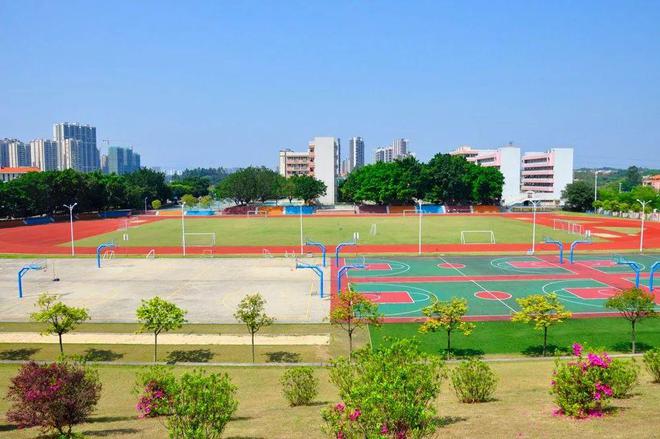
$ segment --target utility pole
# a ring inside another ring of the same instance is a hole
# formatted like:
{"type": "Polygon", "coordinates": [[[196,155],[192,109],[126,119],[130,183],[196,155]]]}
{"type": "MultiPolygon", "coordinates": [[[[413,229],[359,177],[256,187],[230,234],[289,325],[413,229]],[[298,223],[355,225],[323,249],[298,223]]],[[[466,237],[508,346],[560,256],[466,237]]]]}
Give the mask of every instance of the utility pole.
{"type": "Polygon", "coordinates": [[[64,205],[64,207],[67,207],[70,211],[70,228],[71,250],[71,256],[75,256],[74,238],[73,221],[73,217],[72,213],[74,208],[76,207],[78,203],[77,202],[70,205],[64,205]]]}
{"type": "Polygon", "coordinates": [[[640,244],[640,255],[643,251],[644,227],[645,219],[645,209],[646,205],[649,201],[645,200],[643,201],[639,199],[636,200],[642,205],[641,218],[641,223],[640,244]]]}
{"type": "Polygon", "coordinates": [[[531,252],[533,255],[535,251],[536,231],[536,214],[537,206],[540,202],[540,200],[530,200],[533,206],[533,228],[532,243],[532,247],[531,252]]]}
{"type": "Polygon", "coordinates": [[[185,202],[181,202],[181,211],[182,231],[182,250],[183,256],[186,256],[186,252],[185,233],[185,213],[184,209],[185,205],[185,202]]]}
{"type": "Polygon", "coordinates": [[[598,196],[597,192],[598,184],[598,174],[599,170],[595,170],[594,173],[594,201],[597,201],[597,196],[598,196]]]}

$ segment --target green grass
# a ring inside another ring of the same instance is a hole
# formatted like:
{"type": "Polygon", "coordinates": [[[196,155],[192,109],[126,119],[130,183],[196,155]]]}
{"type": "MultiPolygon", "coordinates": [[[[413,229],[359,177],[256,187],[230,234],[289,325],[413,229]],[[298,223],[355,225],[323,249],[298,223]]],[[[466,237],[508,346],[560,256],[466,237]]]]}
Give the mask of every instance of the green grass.
{"type": "MultiPolygon", "coordinates": [[[[542,344],[542,332],[534,330],[533,326],[507,321],[496,321],[494,322],[477,322],[475,330],[468,337],[458,333],[452,333],[452,349],[456,355],[525,355],[532,356],[539,355],[542,344]]],[[[595,318],[593,319],[572,319],[550,328],[548,334],[548,341],[551,353],[556,347],[566,352],[574,342],[586,343],[590,346],[601,347],[612,352],[630,352],[630,323],[622,318],[595,318]]],[[[400,324],[386,324],[380,327],[370,327],[371,338],[374,348],[389,342],[386,337],[399,338],[415,337],[420,340],[421,348],[426,352],[436,354],[444,353],[447,342],[446,333],[439,332],[423,334],[418,331],[419,323],[402,323],[400,324]]],[[[660,346],[660,319],[648,319],[638,324],[637,331],[638,351],[660,346]]]]}
{"type": "MultiPolygon", "coordinates": [[[[360,232],[360,244],[416,244],[418,239],[418,221],[417,217],[305,217],[303,223],[305,237],[331,245],[352,239],[354,232],[360,232]],[[370,236],[371,224],[377,224],[377,235],[370,236]]],[[[300,243],[299,219],[295,217],[255,218],[196,218],[186,220],[186,232],[195,233],[216,232],[216,245],[230,246],[295,245],[300,243]]],[[[498,216],[428,216],[423,218],[423,242],[438,244],[460,244],[460,230],[494,230],[497,243],[528,243],[531,239],[532,228],[529,222],[498,216]]],[[[167,219],[128,228],[129,241],[122,241],[122,231],[117,231],[76,241],[79,246],[94,246],[112,240],[124,246],[177,246],[181,244],[181,223],[179,219],[167,219]]],[[[546,235],[566,242],[575,236],[538,225],[536,232],[540,243],[546,235]]]]}
{"type": "MultiPolygon", "coordinates": [[[[530,360],[513,363],[495,363],[491,365],[499,380],[494,402],[480,404],[460,404],[446,382],[442,386],[440,396],[435,403],[438,413],[446,425],[437,430],[438,437],[455,438],[478,437],[508,438],[519,437],[646,438],[657,437],[659,425],[657,410],[660,405],[660,385],[652,384],[646,372],[642,372],[639,386],[630,399],[614,401],[614,415],[595,420],[577,421],[551,416],[554,405],[548,391],[553,365],[552,361],[537,361],[530,360]]],[[[329,383],[327,369],[317,368],[316,372],[320,379],[320,392],[313,405],[292,408],[288,406],[281,393],[279,379],[283,372],[281,368],[208,368],[208,372],[227,372],[237,387],[238,411],[225,430],[223,438],[275,438],[308,439],[322,438],[320,409],[339,400],[333,385],[329,383]]],[[[101,366],[99,372],[103,385],[100,403],[89,422],[73,429],[89,437],[136,438],[167,438],[167,433],[163,421],[155,419],[136,419],[136,397],[131,391],[138,367],[101,366]]],[[[0,422],[0,436],[7,439],[33,438],[39,435],[36,429],[18,429],[3,418],[0,422]]],[[[6,395],[9,379],[16,374],[17,365],[0,365],[0,395],[6,395]]],[[[10,403],[3,397],[0,401],[0,413],[6,413],[10,403]]],[[[189,368],[175,367],[177,375],[189,368]]]]}

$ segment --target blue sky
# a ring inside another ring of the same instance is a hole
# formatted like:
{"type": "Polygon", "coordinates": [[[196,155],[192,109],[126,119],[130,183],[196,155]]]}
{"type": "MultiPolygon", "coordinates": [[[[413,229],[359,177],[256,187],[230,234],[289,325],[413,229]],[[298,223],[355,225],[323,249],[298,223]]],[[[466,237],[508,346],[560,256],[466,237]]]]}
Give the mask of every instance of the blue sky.
{"type": "Polygon", "coordinates": [[[627,166],[631,164],[660,167],[660,1],[591,2],[583,1],[392,2],[294,1],[22,1],[0,0],[0,137],[50,137],[54,121],[77,121],[96,125],[99,138],[136,146],[146,165],[163,167],[275,165],[279,148],[303,149],[313,135],[340,136],[344,147],[352,135],[364,137],[369,159],[375,147],[388,144],[396,137],[407,137],[421,160],[463,144],[490,148],[512,141],[525,150],[541,150],[554,146],[574,146],[577,166],[627,166]]]}

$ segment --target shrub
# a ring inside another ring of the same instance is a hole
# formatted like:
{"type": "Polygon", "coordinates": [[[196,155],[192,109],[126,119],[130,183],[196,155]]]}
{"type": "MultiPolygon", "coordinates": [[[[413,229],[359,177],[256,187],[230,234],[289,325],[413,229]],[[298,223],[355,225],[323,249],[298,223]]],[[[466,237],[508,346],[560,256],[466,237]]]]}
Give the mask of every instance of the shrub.
{"type": "Polygon", "coordinates": [[[563,414],[578,418],[602,416],[602,411],[608,404],[613,395],[612,385],[608,371],[611,360],[605,352],[599,355],[591,352],[584,358],[582,346],[576,343],[573,347],[573,353],[576,357],[576,361],[562,362],[557,358],[555,365],[555,369],[550,393],[554,395],[554,400],[558,407],[556,414],[563,414]]]}
{"type": "Polygon", "coordinates": [[[154,210],[158,210],[162,207],[162,203],[160,200],[156,199],[151,202],[151,205],[154,210]]]}
{"type": "Polygon", "coordinates": [[[646,352],[643,357],[643,360],[646,368],[651,375],[654,383],[660,383],[660,348],[656,348],[646,352]]]}
{"type": "Polygon", "coordinates": [[[138,402],[136,406],[140,418],[161,416],[170,414],[173,398],[177,391],[177,384],[176,379],[170,368],[162,366],[154,366],[145,369],[137,374],[134,391],[138,396],[138,402]]]}
{"type": "Polygon", "coordinates": [[[492,395],[495,390],[497,382],[497,378],[488,364],[478,359],[469,359],[471,360],[461,362],[457,367],[453,369],[450,376],[452,385],[459,400],[466,403],[484,402],[492,399],[492,395]]]}
{"type": "Polygon", "coordinates": [[[285,397],[292,406],[307,405],[317,396],[318,392],[319,379],[314,374],[312,367],[297,367],[288,370],[283,374],[280,381],[282,385],[282,390],[285,397]]]}
{"type": "Polygon", "coordinates": [[[364,349],[355,353],[352,365],[346,357],[336,360],[330,372],[330,380],[338,387],[339,395],[342,401],[330,407],[323,409],[322,416],[324,421],[323,430],[329,435],[337,438],[410,437],[421,438],[433,435],[438,425],[435,402],[440,390],[441,381],[444,375],[443,364],[438,358],[420,352],[418,341],[412,339],[395,340],[388,346],[374,350],[364,349]]]}
{"type": "Polygon", "coordinates": [[[171,438],[200,439],[211,439],[219,437],[237,409],[238,403],[235,396],[236,390],[227,374],[206,373],[200,370],[186,373],[181,377],[172,405],[172,414],[167,421],[167,427],[171,438]]]}
{"type": "Polygon", "coordinates": [[[84,422],[93,411],[100,397],[101,385],[96,371],[85,367],[81,364],[61,362],[41,365],[34,362],[30,362],[21,366],[16,376],[12,378],[7,397],[13,403],[7,414],[7,419],[11,422],[15,422],[21,427],[40,427],[45,432],[57,431],[59,437],[68,438],[73,436],[72,431],[73,426],[84,422]]]}
{"type": "Polygon", "coordinates": [[[639,376],[640,366],[636,363],[634,359],[627,360],[619,359],[613,359],[607,370],[611,384],[614,398],[625,398],[630,396],[633,388],[639,383],[639,376]]]}

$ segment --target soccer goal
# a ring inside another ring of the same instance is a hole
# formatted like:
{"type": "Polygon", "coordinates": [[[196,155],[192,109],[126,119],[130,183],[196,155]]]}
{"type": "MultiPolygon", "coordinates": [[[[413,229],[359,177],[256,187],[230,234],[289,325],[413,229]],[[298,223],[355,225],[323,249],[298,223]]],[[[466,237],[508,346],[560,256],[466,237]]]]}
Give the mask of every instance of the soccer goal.
{"type": "Polygon", "coordinates": [[[195,252],[206,256],[212,257],[214,252],[214,248],[216,244],[216,232],[207,232],[203,233],[184,233],[184,246],[186,251],[191,248],[200,249],[195,252]]]}
{"type": "Polygon", "coordinates": [[[417,215],[419,214],[418,210],[414,209],[406,209],[408,210],[403,210],[403,216],[410,216],[417,215]]]}
{"type": "Polygon", "coordinates": [[[465,231],[461,231],[460,237],[461,241],[461,244],[496,244],[495,235],[492,230],[467,230],[465,231]]]}

